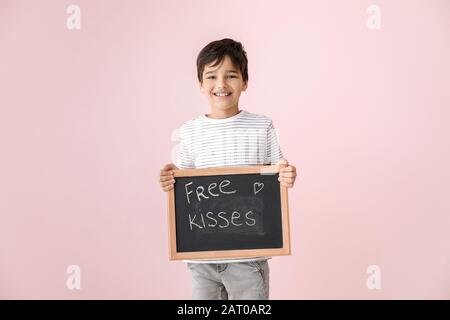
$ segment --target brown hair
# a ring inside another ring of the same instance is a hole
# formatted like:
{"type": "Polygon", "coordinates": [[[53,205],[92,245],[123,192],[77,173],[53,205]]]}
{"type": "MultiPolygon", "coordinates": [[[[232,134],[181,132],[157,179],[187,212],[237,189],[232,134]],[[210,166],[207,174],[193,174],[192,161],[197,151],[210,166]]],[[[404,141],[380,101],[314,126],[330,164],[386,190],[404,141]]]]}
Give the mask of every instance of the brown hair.
{"type": "Polygon", "coordinates": [[[226,55],[229,56],[234,66],[239,69],[242,75],[245,84],[248,80],[248,62],[247,58],[246,53],[241,43],[228,38],[224,38],[224,39],[211,42],[202,49],[198,55],[197,60],[197,73],[198,79],[202,84],[203,78],[203,73],[205,66],[215,61],[217,62],[212,65],[214,67],[222,62],[226,55]]]}

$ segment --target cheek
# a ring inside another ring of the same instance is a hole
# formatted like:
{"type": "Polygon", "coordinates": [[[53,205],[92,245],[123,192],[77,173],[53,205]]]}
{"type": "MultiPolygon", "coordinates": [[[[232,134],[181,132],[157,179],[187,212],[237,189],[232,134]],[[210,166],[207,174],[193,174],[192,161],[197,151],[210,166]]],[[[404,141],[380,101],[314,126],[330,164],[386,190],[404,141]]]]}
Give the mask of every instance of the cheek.
{"type": "Polygon", "coordinates": [[[210,85],[204,85],[202,89],[202,91],[206,94],[210,94],[212,91],[212,86],[210,85]]]}
{"type": "Polygon", "coordinates": [[[240,90],[234,90],[234,97],[237,98],[240,96],[241,92],[240,90]]]}
{"type": "Polygon", "coordinates": [[[204,87],[200,87],[202,88],[200,89],[203,94],[206,95],[210,95],[210,90],[211,92],[210,88],[206,87],[208,86],[202,86],[204,87]]]}

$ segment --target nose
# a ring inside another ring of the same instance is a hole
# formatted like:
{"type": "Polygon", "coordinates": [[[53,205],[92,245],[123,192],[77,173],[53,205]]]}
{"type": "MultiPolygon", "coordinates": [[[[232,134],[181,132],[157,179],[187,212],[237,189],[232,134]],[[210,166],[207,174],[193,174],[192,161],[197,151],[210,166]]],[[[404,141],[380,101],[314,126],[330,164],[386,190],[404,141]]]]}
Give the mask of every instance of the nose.
{"type": "Polygon", "coordinates": [[[222,80],[218,80],[216,84],[216,87],[219,88],[224,88],[225,84],[224,86],[224,81],[222,80]]]}
{"type": "Polygon", "coordinates": [[[226,79],[223,77],[219,77],[221,76],[217,77],[216,86],[219,90],[219,88],[222,89],[226,87],[226,79]]]}

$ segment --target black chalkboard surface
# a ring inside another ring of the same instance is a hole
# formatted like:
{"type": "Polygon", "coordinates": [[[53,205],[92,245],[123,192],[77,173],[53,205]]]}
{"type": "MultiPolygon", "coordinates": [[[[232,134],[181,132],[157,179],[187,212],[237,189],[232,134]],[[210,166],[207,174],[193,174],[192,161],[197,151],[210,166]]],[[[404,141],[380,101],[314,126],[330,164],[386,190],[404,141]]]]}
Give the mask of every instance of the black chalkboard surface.
{"type": "Polygon", "coordinates": [[[287,196],[287,189],[280,186],[278,179],[278,166],[251,166],[251,167],[174,170],[174,176],[176,181],[174,189],[169,192],[169,215],[170,259],[188,259],[244,257],[267,255],[281,255],[290,254],[287,196]]]}

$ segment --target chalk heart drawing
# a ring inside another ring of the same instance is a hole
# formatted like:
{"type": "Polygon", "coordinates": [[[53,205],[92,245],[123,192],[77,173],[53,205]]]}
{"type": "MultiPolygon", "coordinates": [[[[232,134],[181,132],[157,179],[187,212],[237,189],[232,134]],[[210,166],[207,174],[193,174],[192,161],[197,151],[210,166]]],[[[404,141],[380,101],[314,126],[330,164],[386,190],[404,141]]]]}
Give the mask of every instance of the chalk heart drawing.
{"type": "Polygon", "coordinates": [[[263,189],[264,185],[264,183],[256,182],[254,184],[254,193],[255,195],[263,189]]]}

